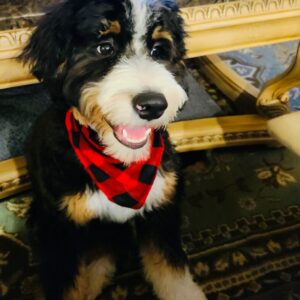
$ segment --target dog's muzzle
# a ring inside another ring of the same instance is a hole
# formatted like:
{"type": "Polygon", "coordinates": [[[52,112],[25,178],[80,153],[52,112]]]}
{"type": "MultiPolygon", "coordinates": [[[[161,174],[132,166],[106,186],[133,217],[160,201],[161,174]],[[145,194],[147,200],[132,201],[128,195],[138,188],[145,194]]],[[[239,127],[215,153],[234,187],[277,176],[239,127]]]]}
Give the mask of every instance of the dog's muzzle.
{"type": "Polygon", "coordinates": [[[146,93],[141,93],[137,95],[133,98],[133,106],[135,111],[136,111],[140,118],[149,121],[156,119],[157,119],[162,116],[168,105],[167,101],[163,94],[159,93],[151,92],[144,92],[146,93]]]}

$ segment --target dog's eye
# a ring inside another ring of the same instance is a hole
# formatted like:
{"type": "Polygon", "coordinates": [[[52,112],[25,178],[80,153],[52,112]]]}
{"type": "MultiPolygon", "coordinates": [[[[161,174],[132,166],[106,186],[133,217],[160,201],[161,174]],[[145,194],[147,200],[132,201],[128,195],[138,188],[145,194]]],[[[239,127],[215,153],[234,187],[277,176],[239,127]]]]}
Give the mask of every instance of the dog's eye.
{"type": "Polygon", "coordinates": [[[97,48],[97,52],[103,56],[108,57],[106,56],[110,56],[114,54],[114,48],[112,43],[108,41],[101,43],[97,48]]]}
{"type": "Polygon", "coordinates": [[[170,60],[171,56],[171,50],[169,44],[163,41],[157,41],[153,46],[150,52],[151,57],[156,60],[170,60]]]}

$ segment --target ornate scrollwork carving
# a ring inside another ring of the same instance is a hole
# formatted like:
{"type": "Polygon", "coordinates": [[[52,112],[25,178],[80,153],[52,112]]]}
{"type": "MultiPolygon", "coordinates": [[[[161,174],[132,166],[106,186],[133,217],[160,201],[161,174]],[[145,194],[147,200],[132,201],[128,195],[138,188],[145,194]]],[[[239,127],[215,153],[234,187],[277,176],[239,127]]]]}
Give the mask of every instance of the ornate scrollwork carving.
{"type": "Polygon", "coordinates": [[[223,3],[214,4],[206,5],[200,5],[195,7],[183,8],[182,10],[182,14],[187,24],[191,24],[197,22],[205,21],[206,22],[218,19],[228,19],[238,17],[246,17],[256,15],[261,15],[266,13],[275,12],[282,10],[292,10],[296,8],[300,8],[300,0],[255,0],[243,1],[239,1],[235,1],[223,3]]]}
{"type": "Polygon", "coordinates": [[[3,50],[8,50],[23,47],[29,38],[32,32],[29,28],[25,28],[21,30],[20,29],[5,31],[0,32],[0,48],[3,52],[3,50]]]}
{"type": "MultiPolygon", "coordinates": [[[[248,1],[241,0],[235,1],[223,3],[219,3],[207,5],[201,5],[193,7],[181,8],[182,15],[187,25],[191,25],[199,23],[208,22],[219,20],[223,20],[262,15],[267,13],[269,14],[273,12],[275,13],[284,11],[288,11],[292,12],[296,9],[300,9],[300,0],[246,0],[248,1]]],[[[22,47],[31,35],[33,28],[24,28],[20,29],[9,30],[0,32],[0,49],[5,50],[22,47]]]]}
{"type": "Polygon", "coordinates": [[[215,146],[220,143],[225,144],[229,144],[236,143],[245,144],[249,140],[257,140],[255,141],[264,140],[269,140],[270,138],[269,133],[265,130],[261,130],[257,131],[233,132],[221,134],[194,136],[189,138],[173,139],[172,140],[176,148],[180,148],[181,146],[197,144],[200,150],[201,148],[200,144],[206,145],[202,148],[207,148],[206,144],[212,144],[210,145],[215,146]]]}

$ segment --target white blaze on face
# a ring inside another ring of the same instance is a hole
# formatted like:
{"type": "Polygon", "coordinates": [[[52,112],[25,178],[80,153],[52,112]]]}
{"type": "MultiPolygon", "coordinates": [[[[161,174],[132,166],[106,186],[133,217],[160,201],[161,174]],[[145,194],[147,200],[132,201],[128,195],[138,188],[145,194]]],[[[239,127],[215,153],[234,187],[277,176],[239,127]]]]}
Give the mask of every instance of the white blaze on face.
{"type": "Polygon", "coordinates": [[[147,126],[156,128],[166,125],[173,120],[178,110],[184,103],[187,99],[187,95],[181,86],[177,82],[174,77],[165,67],[165,66],[154,61],[150,58],[144,57],[133,56],[129,58],[123,57],[118,64],[114,66],[110,73],[102,80],[97,85],[98,95],[97,102],[106,118],[114,125],[118,125],[123,124],[131,126],[147,126]],[[163,94],[167,101],[168,107],[160,118],[149,121],[140,118],[133,107],[132,100],[136,95],[149,91],[155,92],[163,94]]]}
{"type": "Polygon", "coordinates": [[[134,31],[132,43],[132,49],[135,54],[138,55],[145,53],[145,46],[142,39],[146,35],[147,31],[147,21],[149,17],[149,12],[146,1],[144,0],[130,0],[130,1],[132,5],[132,13],[131,11],[133,21],[134,23],[134,31]]]}

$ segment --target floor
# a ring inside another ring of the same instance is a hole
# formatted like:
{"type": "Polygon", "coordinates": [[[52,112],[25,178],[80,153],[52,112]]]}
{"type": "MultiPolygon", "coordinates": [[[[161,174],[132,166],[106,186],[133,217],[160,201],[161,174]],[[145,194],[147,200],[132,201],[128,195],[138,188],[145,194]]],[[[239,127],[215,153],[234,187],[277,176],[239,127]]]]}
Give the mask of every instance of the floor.
{"type": "MultiPolygon", "coordinates": [[[[181,155],[185,178],[186,194],[182,209],[183,216],[182,237],[184,247],[189,256],[192,270],[198,283],[202,285],[210,300],[250,299],[261,300],[295,300],[300,298],[300,158],[283,148],[270,148],[266,146],[254,146],[188,153],[181,155]]],[[[27,207],[31,200],[30,192],[10,198],[0,204],[0,291],[1,299],[32,300],[37,283],[36,271],[37,263],[31,250],[25,225],[27,207]]],[[[104,300],[145,300],[156,299],[149,285],[144,281],[138,260],[132,259],[99,299],[104,300]]]]}

